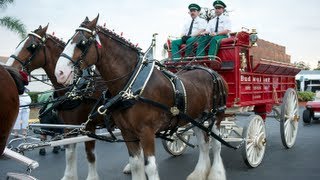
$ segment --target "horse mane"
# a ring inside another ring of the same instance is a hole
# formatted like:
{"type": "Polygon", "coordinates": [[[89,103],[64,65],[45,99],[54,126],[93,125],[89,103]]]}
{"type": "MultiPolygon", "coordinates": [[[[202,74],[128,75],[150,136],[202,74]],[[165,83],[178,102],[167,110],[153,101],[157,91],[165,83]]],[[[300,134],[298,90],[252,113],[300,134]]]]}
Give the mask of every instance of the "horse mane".
{"type": "Polygon", "coordinates": [[[140,48],[136,46],[132,43],[130,42],[126,39],[112,31],[106,28],[99,25],[97,27],[98,31],[99,31],[106,35],[112,37],[110,38],[114,39],[124,45],[130,48],[139,53],[141,52],[141,48],[140,48]]]}
{"type": "Polygon", "coordinates": [[[46,34],[47,38],[51,39],[55,42],[59,44],[60,46],[64,48],[66,45],[66,43],[57,37],[50,34],[46,34]]]}
{"type": "Polygon", "coordinates": [[[20,95],[24,93],[25,88],[22,77],[18,70],[16,68],[8,66],[3,66],[9,73],[14,80],[18,91],[19,96],[20,95]]]}
{"type": "MultiPolygon", "coordinates": [[[[141,51],[141,48],[138,47],[121,36],[110,30],[106,28],[99,25],[96,26],[98,32],[101,32],[107,36],[108,36],[113,39],[119,42],[125,46],[126,46],[132,49],[138,53],[142,52],[141,51]]],[[[80,25],[80,27],[88,28],[87,26],[90,21],[86,18],[80,25]]]]}

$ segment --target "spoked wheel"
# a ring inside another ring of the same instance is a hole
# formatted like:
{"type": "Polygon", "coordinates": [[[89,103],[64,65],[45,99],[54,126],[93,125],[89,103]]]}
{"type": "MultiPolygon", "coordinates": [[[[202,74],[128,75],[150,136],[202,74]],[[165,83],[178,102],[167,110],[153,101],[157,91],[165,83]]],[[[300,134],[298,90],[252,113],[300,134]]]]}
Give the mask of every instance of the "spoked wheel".
{"type": "Polygon", "coordinates": [[[291,88],[289,88],[286,92],[283,99],[281,109],[280,129],[281,137],[282,142],[285,147],[289,149],[290,148],[295,144],[298,128],[299,115],[298,106],[298,101],[297,94],[295,90],[291,88]]]}
{"type": "Polygon", "coordinates": [[[162,143],[165,150],[170,154],[174,156],[179,156],[185,152],[187,148],[187,144],[183,142],[184,141],[187,142],[189,142],[190,138],[190,135],[186,133],[184,134],[180,134],[180,137],[183,138],[183,141],[175,134],[177,133],[175,133],[170,137],[168,137],[174,141],[169,141],[162,139],[162,143]]]}
{"type": "Polygon", "coordinates": [[[266,134],[265,123],[260,115],[252,115],[250,116],[249,117],[250,121],[248,125],[244,128],[243,133],[243,137],[246,140],[243,146],[242,155],[243,158],[246,164],[247,165],[252,168],[257,167],[261,163],[265,153],[266,145],[266,134]]]}

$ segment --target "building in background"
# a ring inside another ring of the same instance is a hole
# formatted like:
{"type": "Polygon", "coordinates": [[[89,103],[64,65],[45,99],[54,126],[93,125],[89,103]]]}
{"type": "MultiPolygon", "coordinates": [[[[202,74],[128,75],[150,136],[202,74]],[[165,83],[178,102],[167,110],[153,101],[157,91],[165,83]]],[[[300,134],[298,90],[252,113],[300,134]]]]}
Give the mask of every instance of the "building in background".
{"type": "Polygon", "coordinates": [[[296,76],[296,78],[298,89],[296,90],[301,91],[310,91],[315,92],[316,90],[320,90],[320,70],[301,70],[296,76]]]}

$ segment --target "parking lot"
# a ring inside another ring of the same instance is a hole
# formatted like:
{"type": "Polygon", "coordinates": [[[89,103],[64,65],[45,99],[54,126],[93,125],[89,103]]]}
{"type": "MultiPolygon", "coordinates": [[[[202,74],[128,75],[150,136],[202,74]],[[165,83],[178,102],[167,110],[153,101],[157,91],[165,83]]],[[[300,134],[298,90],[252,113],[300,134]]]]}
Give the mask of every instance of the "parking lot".
{"type": "MultiPolygon", "coordinates": [[[[320,150],[320,141],[318,140],[320,128],[320,122],[314,122],[310,125],[304,125],[300,119],[298,135],[295,146],[291,149],[285,149],[281,143],[279,122],[271,118],[267,118],[266,122],[267,136],[267,147],[265,156],[260,166],[253,169],[249,169],[242,160],[241,149],[234,150],[223,147],[222,152],[222,156],[227,173],[227,178],[234,180],[257,180],[283,179],[298,180],[302,179],[315,180],[320,179],[320,169],[319,164],[320,158],[319,154],[320,150]]],[[[101,180],[112,179],[130,179],[130,175],[123,174],[122,171],[128,160],[127,150],[124,143],[116,143],[112,144],[98,141],[96,147],[97,157],[98,173],[101,180]]],[[[161,179],[171,180],[176,180],[185,179],[192,171],[198,159],[198,149],[188,148],[186,152],[182,155],[177,157],[170,156],[163,148],[159,138],[156,145],[156,152],[157,162],[161,179]]],[[[54,180],[61,179],[63,175],[65,166],[65,156],[63,151],[58,154],[51,153],[52,148],[47,148],[47,156],[39,156],[38,150],[26,152],[25,155],[39,162],[40,167],[33,171],[31,175],[43,180],[54,180]]],[[[5,179],[7,172],[18,172],[25,173],[26,167],[10,159],[0,159],[0,179],[5,179]]],[[[83,144],[78,144],[78,173],[79,179],[85,179],[87,175],[87,164],[85,156],[83,144]]],[[[245,117],[240,117],[240,124],[246,124],[245,117]]],[[[303,108],[300,108],[300,113],[302,113],[303,108]]],[[[194,137],[191,141],[194,142],[194,137]]]]}

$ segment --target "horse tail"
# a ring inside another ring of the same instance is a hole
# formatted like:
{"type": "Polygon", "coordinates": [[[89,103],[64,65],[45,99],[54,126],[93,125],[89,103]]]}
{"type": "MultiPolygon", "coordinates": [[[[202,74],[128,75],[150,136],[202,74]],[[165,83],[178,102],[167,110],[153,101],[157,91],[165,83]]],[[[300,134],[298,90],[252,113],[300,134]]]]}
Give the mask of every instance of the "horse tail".
{"type": "Polygon", "coordinates": [[[217,71],[211,70],[211,75],[214,83],[213,86],[214,95],[213,102],[213,110],[217,111],[218,112],[224,110],[222,109],[226,107],[227,96],[228,92],[227,84],[221,75],[216,72],[217,71]]]}
{"type": "Polygon", "coordinates": [[[6,66],[3,67],[9,72],[9,73],[15,82],[18,92],[19,95],[23,94],[25,90],[25,88],[22,76],[21,75],[17,69],[12,67],[6,66]]]}

